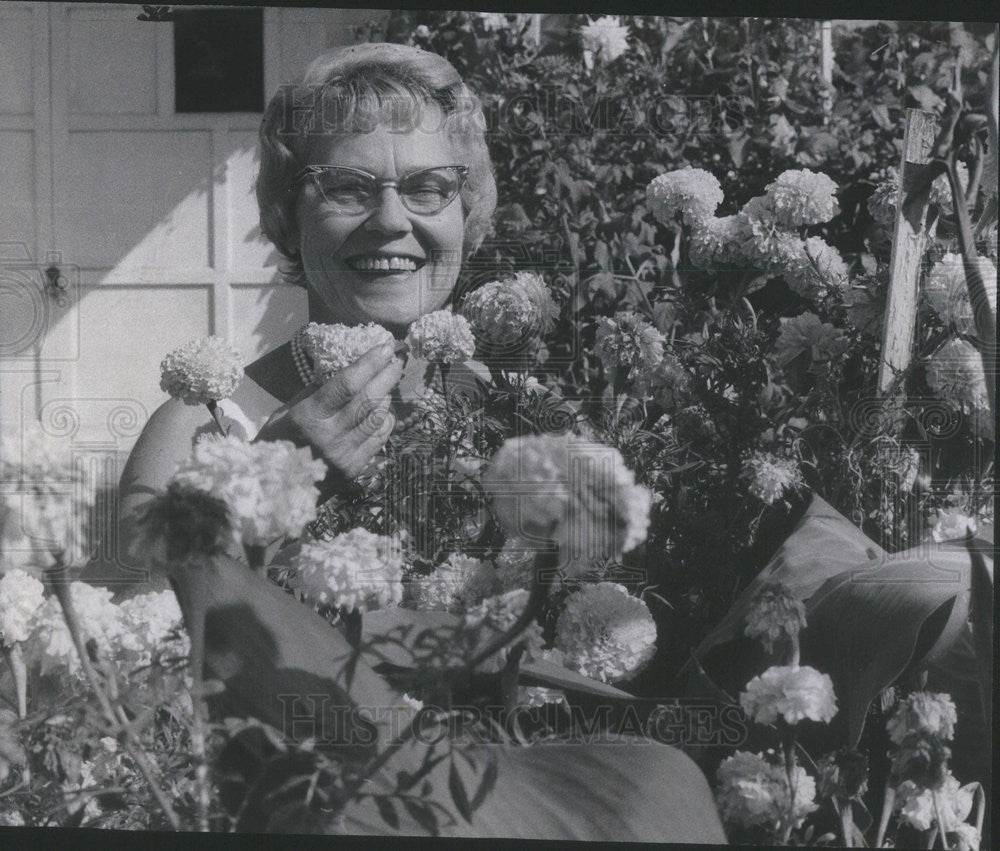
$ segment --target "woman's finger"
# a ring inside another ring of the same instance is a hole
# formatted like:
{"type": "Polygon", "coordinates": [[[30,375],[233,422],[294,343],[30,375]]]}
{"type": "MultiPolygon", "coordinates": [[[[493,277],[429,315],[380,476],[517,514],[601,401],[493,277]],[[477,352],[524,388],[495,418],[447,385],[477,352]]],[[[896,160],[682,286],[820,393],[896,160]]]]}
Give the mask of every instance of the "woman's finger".
{"type": "Polygon", "coordinates": [[[393,358],[395,344],[387,343],[370,349],[356,361],[349,365],[321,384],[312,397],[313,402],[329,413],[334,413],[345,406],[382,371],[389,365],[393,358]]]}
{"type": "Polygon", "coordinates": [[[393,389],[398,383],[402,375],[403,365],[401,359],[395,359],[378,373],[356,394],[354,398],[343,407],[338,415],[343,421],[345,428],[352,429],[357,427],[375,408],[388,403],[393,389]]]}
{"type": "Polygon", "coordinates": [[[392,432],[395,424],[395,417],[389,409],[385,414],[381,424],[374,433],[363,440],[354,453],[354,458],[360,460],[359,472],[381,449],[392,432]]]}
{"type": "Polygon", "coordinates": [[[351,437],[360,444],[370,437],[378,433],[385,425],[386,416],[392,416],[390,409],[391,400],[389,396],[383,396],[380,400],[374,401],[364,416],[359,419],[352,433],[351,437]]]}

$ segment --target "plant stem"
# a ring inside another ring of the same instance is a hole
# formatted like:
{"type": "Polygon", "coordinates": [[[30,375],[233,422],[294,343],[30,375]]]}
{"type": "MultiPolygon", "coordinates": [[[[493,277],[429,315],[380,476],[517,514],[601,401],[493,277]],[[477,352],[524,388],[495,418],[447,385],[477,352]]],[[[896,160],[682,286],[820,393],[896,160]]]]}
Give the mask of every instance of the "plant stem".
{"type": "Polygon", "coordinates": [[[19,641],[3,647],[3,652],[11,671],[15,687],[18,718],[23,720],[27,713],[26,701],[27,693],[26,669],[19,641]]]}
{"type": "Polygon", "coordinates": [[[206,405],[222,435],[228,436],[229,431],[224,425],[221,410],[215,400],[209,400],[206,405]]]}
{"type": "Polygon", "coordinates": [[[795,802],[795,785],[794,780],[796,763],[795,756],[795,746],[796,732],[794,726],[787,724],[782,744],[783,757],[789,792],[789,801],[784,827],[783,825],[781,844],[788,846],[794,824],[795,802]]]}
{"type": "Polygon", "coordinates": [[[941,804],[940,789],[932,789],[932,798],[934,805],[936,821],[941,835],[942,845],[945,851],[949,851],[950,847],[947,840],[945,824],[941,804]]]}
{"type": "Polygon", "coordinates": [[[883,805],[875,843],[875,847],[882,847],[890,816],[892,811],[895,798],[895,790],[891,783],[887,778],[884,789],[883,805]]]}

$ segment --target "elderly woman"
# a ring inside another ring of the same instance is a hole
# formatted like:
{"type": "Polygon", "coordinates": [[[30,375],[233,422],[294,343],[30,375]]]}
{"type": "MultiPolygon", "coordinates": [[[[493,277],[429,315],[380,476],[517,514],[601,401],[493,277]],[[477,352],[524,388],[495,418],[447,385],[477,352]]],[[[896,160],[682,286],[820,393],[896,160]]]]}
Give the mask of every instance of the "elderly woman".
{"type": "MultiPolygon", "coordinates": [[[[496,202],[496,190],[484,136],[485,123],[479,102],[445,58],[411,47],[391,44],[366,44],[330,51],[313,62],[300,86],[283,88],[269,104],[259,134],[260,171],[256,189],[263,230],[288,262],[286,272],[307,289],[309,321],[354,325],[377,321],[400,339],[418,316],[443,307],[451,296],[463,261],[485,237],[496,202]]],[[[296,337],[250,364],[235,397],[222,404],[226,414],[240,423],[249,438],[284,439],[309,448],[331,469],[323,488],[327,494],[359,473],[384,444],[395,424],[389,396],[401,378],[402,364],[390,345],[373,348],[357,361],[323,382],[316,382],[296,337]]],[[[171,399],[154,413],[136,444],[122,477],[121,515],[126,539],[133,511],[165,485],[179,461],[189,454],[195,435],[213,426],[204,409],[171,399]]]]}

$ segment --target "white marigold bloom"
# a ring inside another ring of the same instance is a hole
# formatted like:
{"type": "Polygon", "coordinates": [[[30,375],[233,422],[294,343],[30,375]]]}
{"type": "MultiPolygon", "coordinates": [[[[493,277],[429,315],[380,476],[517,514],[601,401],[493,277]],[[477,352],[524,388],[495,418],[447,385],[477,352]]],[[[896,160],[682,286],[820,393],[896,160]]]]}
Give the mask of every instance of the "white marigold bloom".
{"type": "Polygon", "coordinates": [[[662,224],[670,227],[677,213],[681,213],[684,221],[690,225],[699,224],[713,217],[724,197],[720,183],[712,174],[705,170],[688,166],[656,177],[646,188],[646,203],[656,219],[662,224]]]}
{"type": "MultiPolygon", "coordinates": [[[[900,813],[900,819],[918,830],[928,830],[937,823],[932,790],[918,786],[912,780],[903,781],[897,788],[894,809],[900,813]]],[[[953,832],[965,821],[972,809],[974,784],[969,784],[963,787],[955,777],[948,771],[939,792],[941,803],[943,826],[946,832],[953,832]]]]}
{"type": "Polygon", "coordinates": [[[5,566],[52,566],[55,553],[61,553],[65,563],[87,556],[86,541],[90,515],[96,499],[97,486],[85,465],[74,460],[72,439],[52,436],[37,422],[19,432],[8,431],[0,441],[0,478],[7,487],[0,500],[0,550],[5,566]]]}
{"type": "MultiPolygon", "coordinates": [[[[975,332],[975,320],[966,282],[964,259],[958,254],[946,253],[929,271],[924,284],[924,294],[931,307],[944,323],[953,325],[959,333],[970,334],[975,332]]],[[[987,257],[977,257],[977,263],[985,286],[990,312],[995,315],[997,310],[997,269],[987,257]]]]}
{"type": "Polygon", "coordinates": [[[839,208],[836,198],[837,184],[825,174],[814,172],[808,169],[787,170],[766,187],[765,191],[776,220],[780,225],[791,229],[826,222],[838,214],[839,208]]]}
{"type": "Polygon", "coordinates": [[[928,385],[944,400],[951,402],[963,410],[988,412],[989,402],[981,356],[968,341],[960,339],[950,339],[929,360],[926,371],[928,385]]]}
{"type": "MultiPolygon", "coordinates": [[[[776,829],[788,810],[790,793],[787,775],[783,767],[770,763],[760,754],[738,751],[721,763],[717,771],[718,787],[716,791],[716,800],[722,817],[727,825],[747,828],[757,826],[776,829]]],[[[815,803],[815,781],[801,766],[796,766],[793,773],[794,793],[793,819],[797,825],[819,807],[815,803]]]]}
{"type": "Polygon", "coordinates": [[[804,482],[798,467],[794,461],[776,455],[773,453],[759,450],[744,462],[743,476],[747,479],[749,492],[765,503],[771,505],[787,491],[803,486],[804,482]]]}
{"type": "Polygon", "coordinates": [[[190,405],[206,404],[229,397],[237,388],[243,375],[241,354],[221,338],[213,335],[191,341],[167,354],[160,364],[161,377],[159,386],[172,397],[190,405]]]}
{"type": "Polygon", "coordinates": [[[663,360],[665,338],[663,334],[644,318],[632,312],[620,312],[614,318],[603,316],[598,318],[594,351],[604,366],[605,370],[623,367],[628,367],[638,372],[650,370],[663,360]]]}
{"type": "Polygon", "coordinates": [[[946,509],[935,512],[931,533],[932,539],[936,542],[948,541],[966,537],[970,529],[974,535],[978,530],[978,523],[975,517],[963,513],[955,509],[946,509]]]}
{"type": "Polygon", "coordinates": [[[759,638],[767,651],[771,652],[776,641],[783,636],[796,637],[806,624],[806,614],[804,604],[792,595],[788,587],[782,584],[772,584],[763,586],[754,599],[746,615],[745,635],[751,638],[759,638]]]}
{"type": "Polygon", "coordinates": [[[310,358],[314,366],[317,380],[323,380],[345,368],[356,361],[373,347],[387,343],[394,344],[395,340],[392,334],[382,326],[373,322],[364,325],[352,326],[341,324],[323,324],[310,322],[302,333],[301,341],[303,350],[310,358]]]}
{"type": "Polygon", "coordinates": [[[148,665],[157,652],[169,649],[168,655],[182,657],[188,655],[190,647],[187,634],[183,628],[183,617],[175,595],[171,589],[134,596],[125,600],[119,606],[128,628],[123,632],[120,642],[122,647],[138,655],[137,666],[148,665]]]}
{"type": "Polygon", "coordinates": [[[645,602],[629,594],[626,588],[616,583],[602,582],[587,585],[567,597],[556,626],[555,647],[562,652],[565,666],[586,676],[606,682],[631,679],[639,673],[655,655],[657,634],[656,626],[645,602]]]}
{"type": "Polygon", "coordinates": [[[465,361],[471,358],[475,351],[475,339],[468,320],[463,316],[446,309],[423,314],[410,325],[406,340],[414,356],[430,361],[448,363],[465,361]]]}
{"type": "Polygon", "coordinates": [[[3,575],[0,579],[0,645],[9,645],[26,640],[30,632],[32,618],[45,602],[43,583],[19,568],[14,568],[3,575]]]}
{"type": "Polygon", "coordinates": [[[890,229],[894,226],[899,192],[898,169],[892,169],[890,174],[878,184],[867,202],[868,209],[876,223],[886,229],[890,229]]]}
{"type": "Polygon", "coordinates": [[[491,32],[508,28],[510,25],[507,15],[502,13],[477,13],[476,16],[483,25],[486,30],[491,32]]]}
{"type": "Polygon", "coordinates": [[[629,31],[628,27],[623,25],[619,16],[604,16],[584,26],[580,30],[581,39],[584,49],[599,57],[606,62],[610,62],[617,58],[629,48],[628,39],[629,31]]]}
{"type": "Polygon", "coordinates": [[[698,221],[692,229],[688,242],[689,258],[693,265],[699,268],[710,269],[717,264],[737,264],[746,263],[745,244],[753,237],[747,217],[738,215],[731,215],[724,217],[712,217],[698,221]]]}
{"type": "Polygon", "coordinates": [[[762,674],[753,678],[740,696],[740,704],[749,717],[758,724],[766,725],[775,722],[780,714],[788,724],[794,725],[806,719],[828,723],[837,712],[836,702],[831,678],[808,666],[772,666],[762,674]]]}
{"type": "MultiPolygon", "coordinates": [[[[949,177],[946,173],[940,175],[932,182],[929,201],[933,204],[938,204],[951,211],[953,204],[953,199],[949,177]]],[[[969,173],[966,164],[958,160],[956,164],[960,185],[964,193],[969,183],[969,173]]]]}
{"type": "MultiPolygon", "coordinates": [[[[462,619],[463,629],[477,636],[473,654],[484,649],[497,634],[501,634],[512,627],[527,605],[530,592],[520,589],[489,597],[466,612],[462,619]]],[[[531,623],[515,641],[484,661],[477,669],[487,673],[496,673],[504,667],[511,647],[524,643],[525,651],[522,660],[529,661],[541,657],[543,644],[542,629],[537,623],[531,623]]]]}
{"type": "Polygon", "coordinates": [[[894,713],[887,721],[887,729],[893,742],[898,745],[902,745],[907,736],[915,733],[928,735],[943,740],[952,740],[954,733],[954,726],[957,720],[956,706],[947,693],[933,693],[921,691],[911,693],[899,704],[894,713]]]}
{"type": "Polygon", "coordinates": [[[245,546],[264,546],[285,536],[298,536],[306,524],[315,518],[318,489],[314,484],[326,476],[326,467],[323,461],[314,459],[309,448],[299,448],[288,441],[261,441],[251,444],[235,436],[224,436],[208,434],[196,444],[191,455],[180,464],[171,481],[181,482],[222,499],[229,507],[235,538],[245,546]]]}
{"type": "Polygon", "coordinates": [[[844,332],[831,324],[822,322],[817,315],[810,311],[797,316],[780,318],[781,330],[770,354],[774,361],[781,366],[786,366],[803,351],[809,352],[812,361],[821,363],[833,359],[847,350],[850,345],[844,332]]]}
{"type": "Polygon", "coordinates": [[[825,292],[843,292],[849,286],[849,278],[847,266],[838,250],[828,244],[820,236],[813,236],[805,239],[805,251],[810,263],[796,279],[803,288],[810,292],[816,291],[825,292]]]}
{"type": "Polygon", "coordinates": [[[513,279],[489,282],[467,295],[462,302],[461,312],[469,321],[477,337],[492,345],[512,345],[541,336],[551,328],[553,321],[558,315],[558,309],[541,276],[520,271],[513,279]]]}
{"type": "Polygon", "coordinates": [[[291,565],[296,572],[290,582],[312,602],[362,612],[399,605],[403,596],[403,559],[398,540],[390,537],[377,535],[359,526],[328,541],[303,544],[299,553],[293,559],[291,565]]]}
{"type": "Polygon", "coordinates": [[[954,835],[952,848],[956,851],[979,851],[981,844],[981,836],[979,831],[974,825],[964,822],[957,825],[952,832],[954,835]]]}
{"type": "MultiPolygon", "coordinates": [[[[129,624],[120,608],[112,603],[113,591],[76,581],[70,584],[70,595],[85,641],[90,638],[96,641],[100,651],[113,658],[121,648],[122,637],[129,632],[129,624]]],[[[41,662],[43,673],[63,665],[67,666],[71,673],[82,675],[82,667],[57,598],[53,595],[48,598],[43,606],[37,611],[32,623],[32,632],[24,646],[30,659],[41,662]]]]}
{"type": "Polygon", "coordinates": [[[585,569],[590,560],[614,557],[629,551],[645,540],[648,528],[651,497],[647,488],[637,484],[617,449],[604,445],[596,445],[567,434],[558,434],[509,438],[494,455],[483,479],[484,488],[492,495],[494,511],[508,534],[558,543],[564,566],[575,572],[585,569]]]}
{"type": "Polygon", "coordinates": [[[452,552],[444,562],[438,565],[430,575],[414,578],[407,585],[406,591],[409,598],[420,609],[436,609],[461,612],[501,592],[499,577],[493,565],[476,558],[452,552]]]}

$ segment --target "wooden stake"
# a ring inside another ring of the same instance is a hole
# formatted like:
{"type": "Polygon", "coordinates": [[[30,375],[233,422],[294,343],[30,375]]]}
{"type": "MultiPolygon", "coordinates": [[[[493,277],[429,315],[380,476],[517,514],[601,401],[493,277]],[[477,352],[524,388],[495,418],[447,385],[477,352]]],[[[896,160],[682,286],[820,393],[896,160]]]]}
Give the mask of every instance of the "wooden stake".
{"type": "Polygon", "coordinates": [[[923,164],[928,162],[936,134],[936,119],[932,113],[910,108],[907,113],[899,182],[895,225],[892,249],[889,287],[882,343],[882,356],[879,373],[879,391],[886,392],[893,384],[897,373],[905,369],[910,363],[914,338],[918,302],[921,265],[929,233],[926,225],[927,205],[921,209],[915,222],[903,214],[903,203],[908,163],[923,164]]]}

